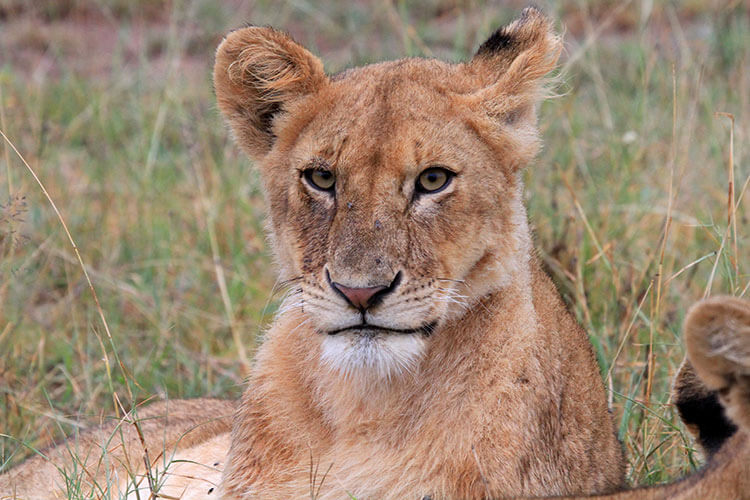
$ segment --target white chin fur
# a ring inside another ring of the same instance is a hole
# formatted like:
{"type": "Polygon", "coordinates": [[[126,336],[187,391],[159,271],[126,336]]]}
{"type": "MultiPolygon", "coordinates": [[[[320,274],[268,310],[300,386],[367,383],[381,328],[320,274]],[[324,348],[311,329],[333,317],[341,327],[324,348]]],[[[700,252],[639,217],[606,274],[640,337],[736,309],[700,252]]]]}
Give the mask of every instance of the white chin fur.
{"type": "Polygon", "coordinates": [[[351,332],[343,332],[335,335],[327,335],[322,343],[321,360],[324,365],[346,377],[362,377],[389,380],[403,374],[415,372],[423,356],[426,346],[426,340],[421,334],[379,334],[372,336],[351,332]]]}

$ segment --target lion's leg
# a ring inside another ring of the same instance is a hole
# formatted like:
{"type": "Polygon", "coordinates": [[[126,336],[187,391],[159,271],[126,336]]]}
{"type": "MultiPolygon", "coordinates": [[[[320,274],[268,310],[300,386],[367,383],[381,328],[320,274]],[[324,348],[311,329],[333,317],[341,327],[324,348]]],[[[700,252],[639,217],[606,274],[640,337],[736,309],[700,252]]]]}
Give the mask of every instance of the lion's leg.
{"type": "Polygon", "coordinates": [[[150,472],[150,479],[143,475],[138,476],[129,486],[127,500],[133,500],[149,498],[153,495],[159,498],[173,498],[183,500],[211,500],[221,497],[218,491],[226,456],[229,449],[230,433],[224,432],[196,446],[179,451],[166,460],[155,463],[150,472]]]}
{"type": "Polygon", "coordinates": [[[217,462],[218,449],[200,445],[209,442],[220,443],[215,438],[228,433],[234,408],[234,402],[208,399],[166,401],[155,403],[123,418],[108,420],[103,425],[86,431],[44,451],[43,455],[35,456],[0,476],[0,500],[15,498],[27,500],[47,500],[51,498],[106,497],[118,498],[125,495],[125,491],[140,488],[163,487],[172,491],[189,486],[185,479],[195,476],[199,479],[189,484],[191,493],[211,489],[202,485],[218,481],[217,462]],[[143,475],[146,456],[152,465],[151,478],[143,475]],[[184,450],[191,450],[187,457],[184,450]]]}

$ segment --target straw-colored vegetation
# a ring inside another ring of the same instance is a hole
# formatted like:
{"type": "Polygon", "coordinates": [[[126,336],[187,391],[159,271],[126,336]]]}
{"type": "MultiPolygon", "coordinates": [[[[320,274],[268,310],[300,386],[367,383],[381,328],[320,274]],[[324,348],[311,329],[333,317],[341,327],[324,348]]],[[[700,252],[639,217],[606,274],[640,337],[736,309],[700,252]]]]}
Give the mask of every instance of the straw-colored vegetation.
{"type": "MultiPolygon", "coordinates": [[[[224,32],[245,22],[281,27],[323,57],[331,73],[356,64],[409,55],[464,59],[493,31],[519,11],[524,2],[433,0],[427,2],[243,1],[176,0],[172,1],[78,0],[0,0],[0,127],[36,173],[65,220],[98,295],[98,309],[73,247],[56,213],[26,166],[6,143],[0,149],[0,472],[53,440],[72,434],[86,418],[114,414],[150,397],[239,396],[246,364],[277,305],[273,267],[263,235],[263,202],[255,172],[230,141],[215,109],[210,82],[213,50],[224,32]]],[[[540,109],[545,150],[526,173],[528,203],[541,255],[575,314],[591,334],[631,468],[628,477],[635,483],[657,483],[692,469],[699,460],[669,401],[670,381],[683,356],[679,329],[687,306],[706,294],[750,295],[750,115],[750,9],[745,2],[562,1],[540,3],[565,28],[567,44],[557,96],[540,109]]]]}

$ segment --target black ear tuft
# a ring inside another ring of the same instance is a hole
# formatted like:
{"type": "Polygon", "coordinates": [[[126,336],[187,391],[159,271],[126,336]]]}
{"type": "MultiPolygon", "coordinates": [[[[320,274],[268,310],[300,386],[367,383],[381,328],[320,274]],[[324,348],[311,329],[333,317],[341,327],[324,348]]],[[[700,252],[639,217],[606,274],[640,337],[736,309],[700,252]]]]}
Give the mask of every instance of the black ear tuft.
{"type": "Polygon", "coordinates": [[[544,78],[555,66],[562,47],[562,41],[555,31],[551,21],[538,9],[532,7],[524,9],[521,16],[506,26],[497,30],[481,45],[469,64],[470,70],[474,72],[482,86],[482,98],[489,114],[495,117],[501,117],[506,124],[514,122],[520,117],[534,117],[535,104],[543,97],[544,78]]]}
{"type": "Polygon", "coordinates": [[[555,38],[550,21],[540,10],[534,7],[526,7],[518,18],[510,24],[495,31],[479,48],[475,56],[484,57],[513,57],[528,48],[543,41],[547,37],[555,38]]]}
{"type": "Polygon", "coordinates": [[[512,35],[504,28],[500,28],[493,33],[479,48],[476,54],[479,55],[489,55],[495,52],[510,48],[515,41],[512,35]]]}

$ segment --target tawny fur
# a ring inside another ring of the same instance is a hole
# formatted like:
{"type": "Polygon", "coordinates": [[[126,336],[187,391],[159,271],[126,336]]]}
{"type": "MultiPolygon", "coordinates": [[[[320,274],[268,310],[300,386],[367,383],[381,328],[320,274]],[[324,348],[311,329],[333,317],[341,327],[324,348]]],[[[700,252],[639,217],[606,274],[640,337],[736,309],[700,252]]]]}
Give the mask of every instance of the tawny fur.
{"type": "MultiPolygon", "coordinates": [[[[282,278],[292,284],[290,293],[258,352],[247,389],[235,413],[231,434],[216,428],[189,444],[175,441],[181,427],[167,425],[170,437],[160,449],[177,449],[161,492],[180,498],[262,498],[457,499],[604,494],[623,488],[624,462],[591,346],[534,257],[522,196],[521,171],[537,153],[536,105],[545,88],[543,78],[555,65],[561,46],[546,17],[529,8],[520,19],[493,35],[468,63],[450,64],[433,60],[411,59],[365,66],[329,78],[319,60],[284,34],[269,28],[245,28],[229,34],[217,51],[214,79],[218,103],[241,147],[258,163],[269,208],[269,233],[282,278]],[[332,282],[355,288],[386,287],[391,291],[375,306],[359,312],[337,293],[332,282]],[[414,191],[419,173],[438,165],[456,173],[444,191],[426,194],[414,191]],[[304,176],[307,169],[323,169],[335,175],[335,192],[317,190],[304,176]],[[374,332],[355,326],[361,321],[382,327],[374,332]]],[[[750,343],[748,336],[723,335],[733,348],[701,344],[704,334],[727,329],[705,328],[695,312],[688,321],[688,350],[697,345],[694,382],[681,385],[698,393],[716,391],[739,428],[723,445],[703,472],[669,487],[614,494],[613,498],[698,498],[694,494],[743,492],[747,464],[747,389],[742,383],[748,359],[730,357],[750,343]],[[706,355],[733,360],[717,373],[704,370],[706,355]]],[[[54,471],[37,459],[0,478],[0,492],[20,490],[19,498],[50,498],[36,495],[34,463],[54,471]]],[[[183,409],[189,425],[216,413],[183,409]]],[[[138,442],[129,434],[124,450],[138,450],[138,442]]],[[[54,448],[54,462],[62,462],[63,448],[54,448]]],[[[144,471],[133,465],[132,477],[142,477],[144,471]]],[[[110,427],[91,436],[108,435],[110,427]]]]}
{"type": "MultiPolygon", "coordinates": [[[[185,478],[186,464],[179,462],[181,451],[192,449],[219,435],[227,436],[235,406],[234,402],[210,399],[168,401],[152,404],[120,418],[113,418],[58,445],[42,451],[19,466],[0,476],[0,499],[48,500],[58,498],[69,498],[65,491],[78,493],[71,498],[120,498],[139,489],[141,498],[147,498],[150,490],[148,478],[144,475],[146,457],[152,466],[152,487],[159,490],[166,482],[177,485],[185,478]]],[[[212,465],[223,460],[227,448],[223,448],[219,459],[212,462],[205,461],[195,486],[203,496],[208,489],[202,486],[214,476],[217,483],[224,464],[212,465]]],[[[176,491],[174,485],[160,491],[176,491]]]]}
{"type": "Polygon", "coordinates": [[[687,418],[686,423],[697,422],[701,425],[687,425],[696,436],[699,444],[704,445],[701,435],[717,433],[712,427],[718,427],[723,440],[719,447],[702,447],[709,461],[701,470],[674,484],[632,490],[596,498],[616,500],[657,500],[750,499],[750,356],[750,300],[722,296],[701,301],[691,308],[685,320],[684,335],[687,357],[676,378],[673,398],[679,406],[692,400],[700,405],[690,410],[703,412],[700,420],[693,420],[694,414],[680,412],[683,419],[687,418]],[[706,400],[715,395],[723,408],[706,405],[706,400]],[[723,430],[728,424],[733,427],[727,434],[723,430]],[[725,420],[724,411],[730,417],[731,423],[725,420]]]}
{"type": "Polygon", "coordinates": [[[623,461],[593,353],[584,333],[568,314],[534,257],[522,198],[521,169],[533,159],[539,147],[535,108],[543,90],[543,77],[553,68],[561,46],[546,17],[530,9],[463,65],[416,59],[375,64],[328,78],[316,57],[271,28],[248,28],[232,32],[218,48],[214,75],[218,102],[240,144],[258,163],[269,205],[270,231],[283,280],[293,280],[291,297],[259,350],[249,389],[240,403],[222,487],[227,498],[309,498],[311,466],[329,472],[316,498],[404,498],[422,494],[432,499],[607,492],[623,485],[623,461]],[[373,341],[360,332],[338,333],[335,340],[326,334],[359,322],[360,315],[333,291],[326,280],[354,287],[388,286],[397,274],[402,278],[396,290],[363,316],[369,323],[404,331],[436,324],[429,338],[403,346],[396,333],[378,335],[373,341]],[[414,194],[415,177],[434,164],[452,169],[457,176],[443,192],[425,197],[414,194]],[[307,186],[301,172],[311,167],[334,171],[337,187],[334,196],[307,186]],[[264,128],[246,117],[257,110],[261,100],[263,110],[278,110],[264,128]],[[392,353],[391,347],[409,351],[403,358],[392,353]],[[320,82],[313,88],[299,82],[320,82]]]}

